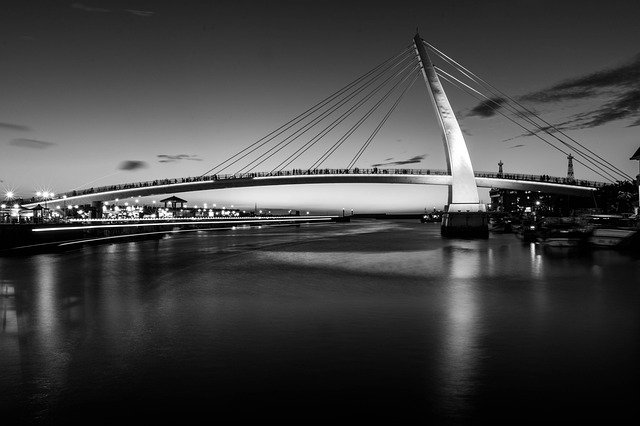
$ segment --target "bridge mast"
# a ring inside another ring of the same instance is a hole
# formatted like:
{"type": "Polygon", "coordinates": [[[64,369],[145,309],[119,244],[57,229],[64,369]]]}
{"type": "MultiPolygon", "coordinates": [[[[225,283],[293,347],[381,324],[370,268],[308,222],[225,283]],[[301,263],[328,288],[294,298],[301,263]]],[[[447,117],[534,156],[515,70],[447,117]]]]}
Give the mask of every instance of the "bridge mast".
{"type": "Polygon", "coordinates": [[[448,170],[452,177],[452,183],[449,189],[449,205],[447,209],[447,215],[443,218],[442,231],[443,235],[477,235],[484,236],[487,231],[486,217],[483,213],[486,209],[484,204],[480,204],[475,176],[466,143],[458,122],[439,79],[433,64],[425,48],[424,43],[417,32],[414,38],[414,45],[421,67],[423,76],[442,131],[448,170]]]}
{"type": "Polygon", "coordinates": [[[422,40],[417,32],[414,38],[414,46],[421,65],[423,76],[429,92],[431,100],[435,109],[439,124],[442,130],[448,171],[452,174],[452,184],[450,188],[449,203],[454,205],[463,204],[459,210],[464,211],[479,211],[479,198],[472,165],[464,137],[457,120],[432,63],[428,55],[422,40]]]}

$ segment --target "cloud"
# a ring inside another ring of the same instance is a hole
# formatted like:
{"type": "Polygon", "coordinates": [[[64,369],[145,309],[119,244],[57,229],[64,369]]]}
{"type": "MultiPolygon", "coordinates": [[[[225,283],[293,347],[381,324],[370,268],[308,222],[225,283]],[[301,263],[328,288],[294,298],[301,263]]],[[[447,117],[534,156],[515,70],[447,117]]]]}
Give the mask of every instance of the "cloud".
{"type": "Polygon", "coordinates": [[[27,131],[32,130],[28,127],[23,125],[21,125],[10,123],[0,122],[0,129],[10,130],[19,131],[27,131]]]}
{"type": "Polygon", "coordinates": [[[147,163],[143,161],[135,160],[125,160],[120,163],[118,167],[119,170],[123,170],[130,171],[145,168],[147,167],[147,163]]]}
{"type": "Polygon", "coordinates": [[[410,158],[406,160],[402,160],[387,162],[380,163],[376,164],[372,164],[372,167],[388,166],[393,165],[399,165],[412,164],[419,163],[425,158],[429,155],[428,154],[424,154],[422,155],[418,155],[410,158]]]}
{"type": "Polygon", "coordinates": [[[128,9],[124,9],[125,12],[138,16],[145,17],[149,17],[154,15],[156,13],[153,11],[138,10],[128,9]]]}
{"type": "Polygon", "coordinates": [[[517,144],[519,145],[515,145],[507,148],[507,149],[511,149],[518,148],[525,146],[524,144],[517,144]]]}
{"type": "Polygon", "coordinates": [[[202,161],[202,159],[200,158],[196,158],[199,156],[195,155],[183,154],[171,155],[161,154],[156,156],[159,158],[158,162],[164,163],[182,161],[180,160],[198,161],[202,161]]]}
{"type": "Polygon", "coordinates": [[[540,91],[533,92],[519,98],[524,101],[545,102],[554,102],[568,100],[589,98],[601,94],[603,90],[620,89],[631,89],[636,88],[640,79],[640,53],[629,62],[620,66],[567,80],[540,91]]]}
{"type": "MultiPolygon", "coordinates": [[[[71,7],[85,12],[92,13],[108,13],[113,10],[99,7],[88,6],[78,2],[74,2],[76,3],[71,4],[71,7]]],[[[151,17],[156,13],[153,11],[142,10],[132,9],[122,9],[122,12],[142,17],[151,17]]]]}
{"type": "Polygon", "coordinates": [[[81,3],[77,2],[70,5],[72,6],[70,7],[87,12],[94,13],[100,13],[111,12],[111,10],[102,8],[96,7],[87,6],[81,3]]]}
{"type": "Polygon", "coordinates": [[[19,138],[13,139],[9,142],[9,145],[26,148],[35,149],[45,149],[50,147],[56,145],[55,143],[51,142],[32,139],[19,138]]]}
{"type": "MultiPolygon", "coordinates": [[[[597,127],[615,121],[627,119],[633,119],[629,127],[640,125],[640,90],[638,86],[640,81],[640,53],[630,60],[619,66],[580,76],[560,82],[542,90],[531,92],[517,98],[521,102],[540,103],[556,103],[575,100],[600,100],[600,105],[587,111],[572,115],[565,122],[555,126],[561,130],[570,130],[597,127]]],[[[496,114],[496,109],[504,106],[505,100],[500,97],[480,103],[470,111],[469,116],[491,117],[496,114]]],[[[533,133],[545,132],[545,130],[537,130],[533,133]]],[[[520,136],[529,136],[532,134],[528,133],[520,136]]],[[[546,128],[551,132],[556,130],[546,128]]]]}
{"type": "Polygon", "coordinates": [[[585,113],[576,115],[570,128],[590,128],[599,126],[614,121],[630,118],[635,118],[635,121],[627,126],[631,127],[640,125],[640,89],[636,89],[618,95],[595,110],[585,113]]]}
{"type": "Polygon", "coordinates": [[[497,113],[497,109],[498,109],[506,102],[506,98],[496,97],[486,100],[475,106],[466,116],[477,116],[485,118],[493,116],[497,113]]]}

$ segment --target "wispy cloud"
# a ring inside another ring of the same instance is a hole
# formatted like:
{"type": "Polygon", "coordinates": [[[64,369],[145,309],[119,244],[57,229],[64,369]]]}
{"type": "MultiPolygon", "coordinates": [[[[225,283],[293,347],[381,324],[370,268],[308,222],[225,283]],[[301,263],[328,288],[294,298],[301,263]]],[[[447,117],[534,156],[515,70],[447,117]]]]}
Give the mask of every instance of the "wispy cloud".
{"type": "MultiPolygon", "coordinates": [[[[401,160],[385,162],[374,164],[372,164],[372,167],[388,166],[397,165],[402,165],[419,163],[425,158],[429,155],[428,154],[424,154],[422,155],[418,155],[405,160],[401,160]]],[[[392,158],[391,159],[387,159],[387,160],[391,160],[392,158]]]]}
{"type": "Polygon", "coordinates": [[[17,131],[27,131],[32,130],[27,126],[12,123],[0,122],[0,129],[10,130],[17,131]]]}
{"type": "Polygon", "coordinates": [[[154,15],[155,13],[154,11],[138,10],[128,9],[124,9],[125,12],[138,16],[145,17],[150,17],[154,15]]]}
{"type": "MultiPolygon", "coordinates": [[[[90,13],[105,13],[114,12],[114,10],[100,7],[90,6],[84,4],[79,2],[71,3],[71,7],[75,9],[90,13]]],[[[152,17],[155,13],[154,11],[131,9],[123,9],[121,10],[115,10],[116,13],[121,12],[142,17],[152,17]]]]}
{"type": "Polygon", "coordinates": [[[495,97],[488,100],[483,101],[474,107],[466,116],[475,116],[484,117],[484,118],[493,116],[497,113],[496,110],[500,108],[506,101],[506,99],[499,97],[495,97]]]}
{"type": "MultiPolygon", "coordinates": [[[[620,93],[612,99],[605,103],[599,108],[588,112],[576,115],[569,128],[587,128],[596,127],[614,121],[630,118],[636,119],[626,127],[631,127],[640,125],[640,87],[625,93],[620,93]]],[[[637,83],[640,84],[640,79],[637,83]]]]}
{"type": "Polygon", "coordinates": [[[604,70],[567,80],[554,85],[546,89],[530,93],[519,98],[524,101],[545,102],[554,102],[567,100],[588,98],[602,94],[602,90],[608,90],[617,89],[621,90],[637,88],[640,77],[640,53],[628,62],[617,67],[604,70]]]}
{"type": "Polygon", "coordinates": [[[156,156],[159,158],[158,162],[164,163],[181,161],[182,160],[197,161],[201,161],[203,160],[196,155],[182,154],[171,155],[161,154],[156,156]]]}
{"type": "Polygon", "coordinates": [[[102,13],[111,12],[111,10],[103,8],[97,7],[88,6],[84,4],[78,2],[74,2],[76,3],[71,4],[71,7],[85,12],[96,13],[102,13]]]}
{"type": "Polygon", "coordinates": [[[34,149],[45,149],[50,147],[56,145],[55,143],[46,141],[31,139],[19,138],[15,138],[17,139],[12,139],[9,143],[9,145],[25,148],[34,149]]]}
{"type": "MultiPolygon", "coordinates": [[[[602,100],[599,106],[571,116],[563,123],[555,126],[560,130],[571,129],[580,129],[596,127],[615,121],[629,119],[633,120],[628,126],[640,126],[640,53],[626,62],[619,66],[580,76],[560,82],[544,89],[526,94],[516,99],[521,102],[544,104],[580,100],[602,100]]],[[[497,97],[490,100],[481,102],[472,109],[468,116],[490,117],[496,114],[499,109],[505,107],[506,99],[497,97]]],[[[546,130],[551,132],[556,130],[547,128],[546,130]]],[[[536,132],[545,132],[545,129],[536,132]]],[[[520,136],[531,135],[527,133],[520,136]]]]}
{"type": "Polygon", "coordinates": [[[129,171],[145,168],[148,166],[146,162],[137,160],[126,160],[121,162],[118,166],[118,170],[122,170],[129,171]]]}
{"type": "Polygon", "coordinates": [[[507,149],[511,149],[523,147],[526,145],[523,144],[518,144],[507,148],[507,149]]]}

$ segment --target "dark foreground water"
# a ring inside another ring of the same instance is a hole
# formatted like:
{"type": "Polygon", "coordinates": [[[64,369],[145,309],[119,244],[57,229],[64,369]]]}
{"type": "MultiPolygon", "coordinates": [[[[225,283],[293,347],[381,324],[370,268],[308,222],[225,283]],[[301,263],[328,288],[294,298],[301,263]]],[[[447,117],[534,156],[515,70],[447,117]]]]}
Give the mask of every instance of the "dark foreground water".
{"type": "Polygon", "coordinates": [[[0,422],[77,423],[123,423],[142,418],[148,424],[172,419],[177,424],[251,421],[257,423],[354,423],[358,421],[460,423],[549,423],[559,419],[577,421],[618,421],[639,419],[640,307],[640,257],[606,250],[590,252],[545,251],[535,245],[523,244],[512,235],[492,235],[488,241],[441,240],[438,226],[407,221],[357,221],[350,224],[329,224],[184,234],[161,240],[87,247],[72,252],[0,259],[2,326],[0,337],[0,422]]]}

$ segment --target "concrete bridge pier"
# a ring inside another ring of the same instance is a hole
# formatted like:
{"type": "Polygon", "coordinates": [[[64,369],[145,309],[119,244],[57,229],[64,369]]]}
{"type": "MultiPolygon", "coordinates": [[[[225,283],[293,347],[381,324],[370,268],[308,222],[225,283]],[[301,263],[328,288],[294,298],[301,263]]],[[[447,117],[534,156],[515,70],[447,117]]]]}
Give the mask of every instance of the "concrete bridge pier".
{"type": "Polygon", "coordinates": [[[443,214],[441,226],[441,235],[445,237],[484,238],[488,238],[489,233],[488,228],[489,217],[484,204],[459,204],[449,204],[446,208],[446,212],[443,214]]]}
{"type": "Polygon", "coordinates": [[[92,201],[91,204],[91,218],[99,219],[103,217],[103,211],[102,209],[103,205],[103,201],[92,201]]]}
{"type": "Polygon", "coordinates": [[[448,170],[452,177],[451,185],[449,191],[449,202],[442,220],[441,232],[444,237],[488,238],[488,219],[485,205],[479,202],[476,180],[470,157],[463,134],[432,62],[426,50],[424,42],[417,33],[414,39],[414,45],[424,79],[442,131],[448,170]]]}

